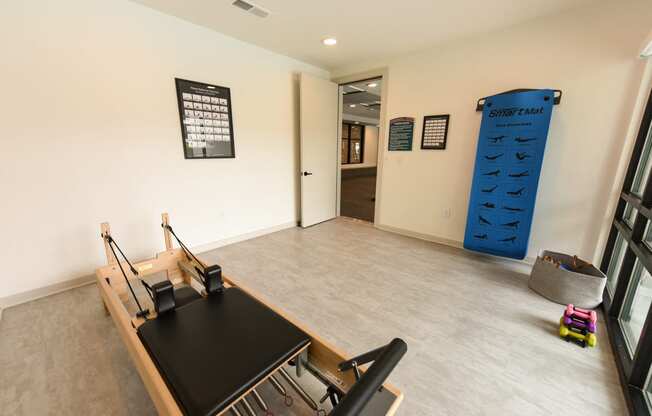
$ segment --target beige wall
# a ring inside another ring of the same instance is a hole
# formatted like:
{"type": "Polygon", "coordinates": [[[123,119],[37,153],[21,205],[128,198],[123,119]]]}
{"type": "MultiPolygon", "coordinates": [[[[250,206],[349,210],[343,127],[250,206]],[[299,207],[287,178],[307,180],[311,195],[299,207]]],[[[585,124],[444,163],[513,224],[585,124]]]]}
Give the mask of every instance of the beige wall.
{"type": "Polygon", "coordinates": [[[643,42],[641,49],[641,56],[644,57],[648,57],[652,56],[652,32],[650,32],[643,42]]]}
{"type": "Polygon", "coordinates": [[[625,177],[639,131],[643,115],[649,98],[652,93],[652,59],[648,57],[645,61],[645,68],[639,88],[635,106],[632,112],[627,131],[626,137],[620,157],[619,164],[614,176],[614,180],[610,192],[611,196],[608,207],[604,213],[601,231],[596,251],[596,260],[600,259],[610,232],[612,222],[625,177]]]}
{"type": "Polygon", "coordinates": [[[643,64],[637,57],[652,20],[652,3],[645,1],[605,3],[483,35],[446,44],[431,51],[393,59],[341,68],[333,72],[336,77],[384,66],[388,67],[387,120],[400,116],[416,116],[415,137],[412,152],[388,152],[382,147],[383,163],[378,221],[380,225],[459,245],[463,239],[481,113],[474,112],[477,98],[516,88],[556,88],[564,91],[562,105],[555,107],[541,177],[528,254],[533,257],[539,249],[553,249],[575,253],[590,258],[599,257],[598,240],[609,202],[615,197],[611,191],[641,79],[643,64]],[[423,115],[451,113],[447,150],[443,151],[423,151],[419,149],[421,126],[423,115]],[[450,217],[443,215],[449,209],[450,217]]]}
{"type": "Polygon", "coordinates": [[[189,245],[196,246],[259,230],[292,224],[296,221],[298,104],[294,72],[305,71],[328,78],[324,71],[123,0],[64,0],[55,2],[26,0],[17,2],[0,1],[0,76],[4,100],[0,101],[3,132],[0,164],[2,235],[0,246],[3,268],[0,286],[0,298],[93,273],[93,269],[104,262],[98,223],[110,220],[116,238],[131,257],[142,258],[162,249],[159,214],[169,210],[174,224],[189,245]],[[183,160],[174,76],[232,88],[236,159],[219,160],[183,160]]]}
{"type": "Polygon", "coordinates": [[[341,165],[343,170],[352,169],[374,167],[377,165],[378,149],[378,134],[379,130],[378,127],[366,125],[365,128],[364,150],[363,163],[359,164],[353,164],[341,165]]]}

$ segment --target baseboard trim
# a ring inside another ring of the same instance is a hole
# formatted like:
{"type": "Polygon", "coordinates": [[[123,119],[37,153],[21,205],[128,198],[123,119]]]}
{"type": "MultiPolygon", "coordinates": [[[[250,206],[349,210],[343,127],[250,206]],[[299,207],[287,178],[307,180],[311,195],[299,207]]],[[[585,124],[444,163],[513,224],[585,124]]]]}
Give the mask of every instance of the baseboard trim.
{"type": "MultiPolygon", "coordinates": [[[[454,240],[427,234],[421,233],[381,224],[374,224],[375,227],[384,231],[390,232],[435,243],[464,250],[463,243],[462,241],[454,240]]],[[[511,259],[473,251],[468,251],[471,253],[478,256],[483,257],[492,262],[500,264],[504,264],[515,268],[515,270],[524,273],[529,274],[536,259],[531,257],[527,257],[523,260],[511,259]]]]}
{"type": "MultiPolygon", "coordinates": [[[[95,282],[95,274],[64,281],[1,298],[0,299],[0,318],[1,320],[2,310],[14,306],[79,287],[90,284],[95,282]]],[[[297,226],[296,220],[278,225],[227,238],[210,243],[192,247],[193,251],[200,253],[231,244],[247,240],[297,226]]]]}
{"type": "Polygon", "coordinates": [[[418,239],[436,243],[452,247],[463,249],[463,243],[460,241],[444,238],[428,234],[421,233],[390,226],[379,224],[374,224],[376,228],[386,231],[418,239]]]}
{"type": "Polygon", "coordinates": [[[228,245],[244,241],[283,230],[296,227],[298,222],[293,221],[274,226],[256,230],[246,233],[205,244],[192,247],[192,250],[198,253],[202,253],[228,245]]]}
{"type": "Polygon", "coordinates": [[[72,289],[90,284],[94,282],[95,275],[89,275],[81,277],[56,283],[5,297],[0,299],[0,310],[9,308],[21,304],[66,291],[72,289]]]}

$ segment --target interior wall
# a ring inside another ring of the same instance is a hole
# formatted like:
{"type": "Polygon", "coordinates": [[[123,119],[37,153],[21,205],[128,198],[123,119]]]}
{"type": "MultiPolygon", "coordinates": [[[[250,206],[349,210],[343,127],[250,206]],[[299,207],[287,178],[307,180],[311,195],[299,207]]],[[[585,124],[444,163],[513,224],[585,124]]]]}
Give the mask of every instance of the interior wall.
{"type": "Polygon", "coordinates": [[[427,52],[337,69],[332,75],[340,76],[387,65],[391,80],[388,84],[387,120],[401,116],[416,117],[415,134],[412,152],[389,152],[382,148],[382,197],[378,199],[377,225],[462,245],[481,114],[474,111],[478,98],[517,88],[554,88],[563,90],[562,104],[554,108],[546,153],[543,165],[529,247],[528,257],[534,257],[540,249],[560,250],[593,259],[599,257],[597,242],[608,202],[615,197],[610,192],[624,143],[628,125],[642,75],[643,64],[637,57],[652,20],[652,3],[632,0],[627,2],[605,3],[573,10],[560,15],[536,20],[507,29],[449,43],[427,52]],[[430,114],[451,114],[446,151],[420,151],[422,118],[430,114]]]}
{"type": "Polygon", "coordinates": [[[604,212],[603,221],[596,251],[596,263],[601,262],[602,257],[611,229],[613,219],[625,178],[636,140],[637,139],[642,120],[649,97],[652,93],[652,58],[646,58],[644,73],[642,77],[635,105],[631,115],[623,148],[610,192],[611,196],[608,207],[604,212]]]}
{"type": "Polygon", "coordinates": [[[357,164],[352,164],[340,165],[343,170],[375,167],[377,166],[378,148],[378,138],[379,128],[374,126],[366,125],[365,128],[363,163],[357,164]]]}
{"type": "Polygon", "coordinates": [[[643,57],[649,58],[652,54],[652,32],[650,32],[643,42],[640,55],[643,57]]]}
{"type": "Polygon", "coordinates": [[[110,221],[114,235],[128,255],[137,260],[164,249],[159,214],[168,210],[173,224],[189,245],[196,246],[260,230],[296,223],[298,185],[298,102],[296,73],[301,70],[327,79],[326,71],[236,40],[125,0],[65,0],[54,2],[27,0],[18,2],[0,2],[0,42],[3,58],[0,73],[4,98],[0,104],[4,138],[0,161],[3,201],[0,208],[4,224],[0,244],[4,262],[0,298],[87,275],[106,261],[99,235],[99,222],[110,221]],[[177,77],[231,87],[236,159],[184,160],[174,82],[177,77]]]}

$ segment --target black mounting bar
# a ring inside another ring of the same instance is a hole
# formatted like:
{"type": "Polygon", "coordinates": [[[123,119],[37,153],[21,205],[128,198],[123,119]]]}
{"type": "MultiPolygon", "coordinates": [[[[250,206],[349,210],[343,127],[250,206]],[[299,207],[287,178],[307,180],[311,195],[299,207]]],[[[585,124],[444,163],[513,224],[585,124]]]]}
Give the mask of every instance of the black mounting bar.
{"type": "MultiPolygon", "coordinates": [[[[330,416],[355,416],[359,415],[382,385],[406,352],[407,350],[407,344],[399,338],[395,338],[390,343],[385,346],[362,355],[357,358],[367,362],[375,360],[373,364],[361,376],[330,414],[330,416]]],[[[357,368],[358,363],[355,358],[339,364],[340,369],[345,368],[357,368]]]]}
{"type": "MultiPolygon", "coordinates": [[[[562,90],[554,90],[554,105],[560,104],[562,95],[562,90]]],[[[522,92],[534,91],[537,89],[515,89],[496,94],[499,95],[522,92]]],[[[476,107],[476,111],[483,111],[485,101],[489,97],[483,97],[478,100],[476,107]]]]}

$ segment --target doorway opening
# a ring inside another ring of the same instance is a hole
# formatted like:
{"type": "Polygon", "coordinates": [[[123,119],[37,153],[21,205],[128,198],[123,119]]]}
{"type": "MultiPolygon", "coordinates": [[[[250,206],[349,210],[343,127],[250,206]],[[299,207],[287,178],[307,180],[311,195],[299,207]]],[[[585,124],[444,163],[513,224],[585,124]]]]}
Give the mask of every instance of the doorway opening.
{"type": "Polygon", "coordinates": [[[340,117],[342,122],[340,140],[341,145],[340,164],[340,215],[374,223],[375,210],[377,170],[382,88],[382,78],[373,78],[340,85],[339,91],[341,104],[340,117]]]}

